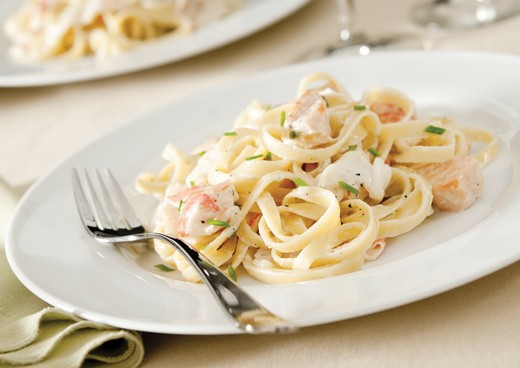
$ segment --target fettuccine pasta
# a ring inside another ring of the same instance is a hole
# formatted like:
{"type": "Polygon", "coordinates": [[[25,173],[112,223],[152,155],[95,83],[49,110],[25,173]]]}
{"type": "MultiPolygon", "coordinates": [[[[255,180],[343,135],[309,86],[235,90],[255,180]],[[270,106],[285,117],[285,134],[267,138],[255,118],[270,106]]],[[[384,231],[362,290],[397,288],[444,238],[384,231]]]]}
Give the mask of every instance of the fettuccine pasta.
{"type": "Polygon", "coordinates": [[[56,57],[77,58],[92,54],[101,59],[117,54],[145,41],[153,40],[164,35],[182,36],[238,9],[241,5],[241,0],[27,0],[19,10],[9,16],[4,27],[5,32],[11,43],[9,53],[13,58],[23,61],[39,61],[56,57]]]}
{"type": "MultiPolygon", "coordinates": [[[[459,211],[470,206],[483,191],[482,167],[492,160],[498,149],[497,139],[489,132],[474,128],[460,127],[447,118],[418,119],[413,101],[403,93],[389,88],[376,88],[366,91],[360,100],[355,100],[337,80],[325,73],[315,73],[303,79],[294,100],[278,106],[268,106],[254,100],[237,118],[232,129],[214,140],[201,145],[188,155],[169,144],[162,153],[168,163],[157,173],[143,173],[137,177],[136,186],[141,193],[152,194],[160,199],[153,230],[184,239],[211,261],[232,275],[240,266],[257,279],[267,283],[289,283],[328,277],[358,270],[365,262],[377,259],[390,240],[414,229],[433,213],[435,209],[459,211]],[[470,142],[479,141],[483,147],[477,152],[470,151],[470,142]]],[[[169,245],[156,241],[153,247],[165,263],[178,269],[187,281],[196,282],[200,279],[190,265],[169,245]]]]}

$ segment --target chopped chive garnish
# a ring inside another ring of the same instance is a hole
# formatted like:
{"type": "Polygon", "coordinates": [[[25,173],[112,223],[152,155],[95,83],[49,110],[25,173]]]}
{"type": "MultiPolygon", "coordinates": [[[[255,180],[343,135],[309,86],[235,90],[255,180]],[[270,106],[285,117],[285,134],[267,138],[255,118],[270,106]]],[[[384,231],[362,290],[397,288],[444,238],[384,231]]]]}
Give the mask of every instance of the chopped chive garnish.
{"type": "Polygon", "coordinates": [[[424,130],[426,132],[441,135],[445,133],[446,131],[446,129],[438,127],[432,125],[428,125],[424,130]]]}
{"type": "Polygon", "coordinates": [[[191,181],[189,182],[190,186],[194,186],[195,185],[194,181],[191,181]]]}
{"type": "Polygon", "coordinates": [[[213,225],[223,227],[228,227],[230,226],[228,222],[224,221],[217,220],[213,219],[208,219],[206,222],[211,225],[213,225]]]}
{"type": "Polygon", "coordinates": [[[175,270],[163,264],[157,264],[155,265],[154,266],[154,267],[162,271],[167,272],[171,272],[175,270]]]}
{"type": "Polygon", "coordinates": [[[236,136],[237,134],[238,133],[234,132],[230,131],[232,132],[226,132],[225,131],[224,136],[236,136]]]}
{"type": "Polygon", "coordinates": [[[303,179],[299,178],[294,178],[293,180],[296,185],[299,186],[307,186],[307,185],[303,179]]]}
{"type": "Polygon", "coordinates": [[[323,96],[321,96],[325,103],[327,108],[329,107],[329,103],[327,99],[323,96]]]}
{"type": "Polygon", "coordinates": [[[298,131],[292,130],[294,131],[290,131],[289,136],[292,140],[293,139],[297,138],[300,133],[298,131]]]}
{"type": "Polygon", "coordinates": [[[349,151],[353,151],[356,150],[356,145],[349,145],[348,149],[349,151]]]}
{"type": "Polygon", "coordinates": [[[236,282],[238,278],[238,276],[234,268],[230,265],[229,265],[227,269],[227,271],[232,280],[236,282]]]}
{"type": "Polygon", "coordinates": [[[348,184],[343,181],[339,181],[338,184],[339,186],[356,195],[360,194],[359,193],[359,190],[348,184]]]}
{"type": "Polygon", "coordinates": [[[284,126],[284,125],[286,119],[286,115],[285,111],[281,111],[280,116],[280,125],[283,126],[284,126]]]}
{"type": "Polygon", "coordinates": [[[183,200],[181,199],[178,206],[178,211],[181,212],[181,208],[183,204],[183,200]]]}
{"type": "Polygon", "coordinates": [[[245,158],[245,160],[254,160],[258,158],[263,157],[263,155],[261,154],[257,154],[259,155],[256,155],[245,158]]]}
{"type": "Polygon", "coordinates": [[[264,160],[266,160],[270,161],[272,158],[271,152],[268,151],[265,155],[264,158],[264,160]]]}
{"type": "Polygon", "coordinates": [[[198,153],[198,156],[202,157],[206,152],[207,151],[202,151],[198,153]]]}
{"type": "Polygon", "coordinates": [[[364,105],[354,105],[354,110],[359,111],[361,111],[366,109],[366,106],[364,105]]]}
{"type": "Polygon", "coordinates": [[[380,154],[376,149],[372,148],[369,148],[366,150],[376,157],[380,155],[380,154]]]}

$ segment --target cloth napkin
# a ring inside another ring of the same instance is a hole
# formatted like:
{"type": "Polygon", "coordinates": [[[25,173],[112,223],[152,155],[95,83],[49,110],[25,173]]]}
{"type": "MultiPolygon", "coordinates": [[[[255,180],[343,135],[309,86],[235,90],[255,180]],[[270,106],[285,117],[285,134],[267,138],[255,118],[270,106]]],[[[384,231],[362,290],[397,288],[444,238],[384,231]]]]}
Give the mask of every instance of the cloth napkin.
{"type": "Polygon", "coordinates": [[[35,296],[21,284],[11,270],[6,258],[4,244],[6,225],[18,199],[0,178],[0,367],[13,367],[24,366],[44,368],[77,367],[114,367],[121,368],[138,367],[144,358],[144,346],[141,336],[136,332],[123,330],[102,324],[84,320],[72,314],[50,306],[35,296]]]}

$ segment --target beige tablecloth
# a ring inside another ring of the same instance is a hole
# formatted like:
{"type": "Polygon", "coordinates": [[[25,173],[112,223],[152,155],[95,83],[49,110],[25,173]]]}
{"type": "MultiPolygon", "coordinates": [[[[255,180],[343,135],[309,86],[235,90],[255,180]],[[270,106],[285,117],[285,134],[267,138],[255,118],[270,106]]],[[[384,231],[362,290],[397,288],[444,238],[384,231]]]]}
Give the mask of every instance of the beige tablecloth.
{"type": "MultiPolygon", "coordinates": [[[[377,366],[422,367],[454,366],[459,367],[520,366],[520,353],[517,344],[520,338],[520,263],[516,263],[496,273],[451,291],[395,309],[355,319],[322,326],[307,328],[296,334],[277,336],[184,336],[143,333],[146,351],[143,368],[176,366],[261,367],[274,366],[297,367],[377,366]]],[[[70,153],[108,131],[139,115],[182,96],[215,84],[239,78],[261,70],[291,63],[312,48],[334,40],[336,35],[334,0],[316,0],[287,19],[243,40],[199,56],[151,70],[101,80],[65,85],[38,88],[0,89],[0,176],[11,189],[1,189],[21,194],[35,179],[70,153]]],[[[461,31],[433,35],[434,48],[515,53],[520,54],[520,16],[493,25],[469,31],[461,31]]],[[[397,2],[366,0],[359,4],[359,17],[362,27],[373,35],[391,32],[414,31],[415,27],[405,21],[412,0],[397,2]]],[[[0,225],[4,230],[10,213],[10,208],[1,205],[0,225]]]]}

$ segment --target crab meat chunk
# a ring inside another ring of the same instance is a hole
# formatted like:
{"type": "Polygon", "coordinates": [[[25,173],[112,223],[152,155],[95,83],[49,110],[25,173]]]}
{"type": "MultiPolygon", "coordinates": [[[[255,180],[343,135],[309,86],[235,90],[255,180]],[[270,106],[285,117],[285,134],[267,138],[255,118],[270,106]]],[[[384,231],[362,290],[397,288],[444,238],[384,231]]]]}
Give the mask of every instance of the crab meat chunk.
{"type": "Polygon", "coordinates": [[[340,186],[340,180],[358,190],[365,189],[370,197],[378,202],[382,200],[385,194],[385,190],[389,183],[392,175],[392,170],[381,158],[377,158],[371,163],[366,152],[354,151],[347,151],[342,157],[332,164],[327,167],[318,177],[318,186],[331,190],[336,196],[338,200],[342,200],[344,196],[348,196],[348,192],[340,186]]]}

